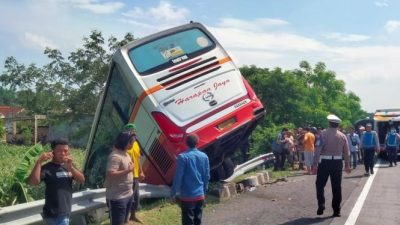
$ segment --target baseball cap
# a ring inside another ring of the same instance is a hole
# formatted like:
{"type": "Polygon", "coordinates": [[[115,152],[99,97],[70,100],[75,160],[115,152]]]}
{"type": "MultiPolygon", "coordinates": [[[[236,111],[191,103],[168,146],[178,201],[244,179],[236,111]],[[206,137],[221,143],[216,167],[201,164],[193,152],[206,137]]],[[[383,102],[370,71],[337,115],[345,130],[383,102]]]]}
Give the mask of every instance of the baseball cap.
{"type": "Polygon", "coordinates": [[[122,128],[125,130],[131,130],[136,131],[137,129],[136,130],[136,125],[133,123],[129,123],[127,124],[122,128]]]}

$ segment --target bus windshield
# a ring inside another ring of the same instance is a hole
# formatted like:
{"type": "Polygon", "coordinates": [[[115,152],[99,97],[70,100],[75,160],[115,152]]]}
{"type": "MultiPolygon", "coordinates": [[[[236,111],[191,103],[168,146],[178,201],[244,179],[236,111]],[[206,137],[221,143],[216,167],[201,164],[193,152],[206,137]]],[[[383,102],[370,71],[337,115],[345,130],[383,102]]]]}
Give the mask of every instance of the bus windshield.
{"type": "Polygon", "coordinates": [[[157,39],[134,48],[129,51],[129,56],[137,71],[142,75],[147,75],[167,68],[177,63],[194,57],[210,50],[215,47],[215,44],[204,32],[197,28],[187,30],[157,39]]]}

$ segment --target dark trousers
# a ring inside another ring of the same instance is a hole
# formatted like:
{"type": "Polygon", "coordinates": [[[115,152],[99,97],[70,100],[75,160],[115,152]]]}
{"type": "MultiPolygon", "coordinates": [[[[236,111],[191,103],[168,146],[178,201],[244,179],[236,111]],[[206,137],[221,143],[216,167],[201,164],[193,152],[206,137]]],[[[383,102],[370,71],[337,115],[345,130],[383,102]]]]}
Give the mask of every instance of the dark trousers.
{"type": "Polygon", "coordinates": [[[397,164],[397,155],[396,146],[388,146],[386,147],[388,154],[388,160],[390,164],[395,163],[393,164],[397,164]]]}
{"type": "Polygon", "coordinates": [[[133,199],[131,209],[132,213],[133,212],[137,211],[139,207],[139,180],[135,178],[133,184],[133,199]]]}
{"type": "Polygon", "coordinates": [[[373,172],[374,162],[375,149],[373,148],[367,148],[365,149],[364,150],[364,162],[365,170],[367,173],[370,172],[372,173],[373,172]]]}
{"type": "Polygon", "coordinates": [[[281,169],[282,159],[282,154],[279,152],[273,152],[275,158],[274,165],[274,170],[278,170],[281,169]]]}
{"type": "Polygon", "coordinates": [[[317,178],[316,181],[316,189],[317,195],[318,207],[325,207],[324,189],[328,179],[330,177],[332,192],[332,207],[335,212],[340,212],[340,206],[342,199],[341,187],[343,163],[342,160],[328,160],[322,159],[318,166],[317,178]]]}
{"type": "Polygon", "coordinates": [[[107,205],[109,209],[110,225],[122,225],[126,222],[128,222],[128,218],[132,202],[132,196],[126,198],[114,200],[107,200],[107,205]]]}
{"type": "Polygon", "coordinates": [[[198,200],[200,201],[188,202],[181,201],[182,222],[182,225],[200,225],[201,223],[203,206],[204,204],[204,200],[198,200]]]}

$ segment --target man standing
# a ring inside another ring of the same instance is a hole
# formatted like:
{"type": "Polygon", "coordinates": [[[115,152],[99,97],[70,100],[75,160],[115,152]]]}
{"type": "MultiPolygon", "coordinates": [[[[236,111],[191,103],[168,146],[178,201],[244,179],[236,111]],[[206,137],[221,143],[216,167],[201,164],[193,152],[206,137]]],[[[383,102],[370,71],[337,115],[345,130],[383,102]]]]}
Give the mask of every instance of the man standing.
{"type": "Polygon", "coordinates": [[[34,167],[28,179],[29,184],[33,186],[39,185],[42,180],[45,184],[45,202],[42,215],[44,220],[44,225],[68,225],[71,211],[72,191],[72,181],[75,180],[80,183],[83,183],[85,179],[83,174],[73,166],[71,156],[70,158],[68,141],[64,139],[58,139],[51,142],[51,146],[52,152],[46,152],[41,154],[34,167]],[[52,160],[42,166],[42,163],[50,159],[52,160]]]}
{"type": "Polygon", "coordinates": [[[353,165],[353,169],[356,169],[357,163],[358,154],[359,150],[360,140],[359,136],[354,132],[354,128],[352,127],[349,128],[349,132],[347,135],[349,146],[349,147],[351,154],[351,161],[353,165]]]}
{"type": "Polygon", "coordinates": [[[130,220],[140,223],[142,223],[140,219],[136,217],[136,211],[138,210],[139,202],[139,182],[144,180],[145,176],[143,172],[140,160],[141,156],[141,152],[139,144],[137,140],[136,133],[136,128],[135,124],[131,123],[129,123],[124,126],[124,130],[127,131],[131,132],[133,134],[134,140],[132,147],[127,152],[131,159],[134,164],[133,173],[133,200],[131,208],[130,220]]]}
{"type": "Polygon", "coordinates": [[[182,217],[182,225],[201,225],[202,211],[204,203],[206,190],[207,190],[210,177],[210,173],[208,156],[204,153],[198,150],[196,147],[198,143],[198,136],[191,134],[186,138],[186,143],[189,148],[188,150],[178,155],[177,160],[177,165],[171,190],[171,198],[173,202],[180,201],[182,217]]]}
{"type": "Polygon", "coordinates": [[[345,170],[348,174],[351,172],[349,160],[349,150],[346,136],[341,132],[337,130],[341,121],[336,115],[329,115],[327,118],[329,122],[329,128],[321,133],[321,138],[322,144],[315,152],[313,164],[313,174],[317,173],[316,186],[318,205],[317,215],[322,215],[325,209],[325,204],[324,189],[329,176],[331,181],[332,191],[332,207],[334,212],[333,217],[339,217],[341,216],[340,212],[342,196],[341,189],[343,157],[345,161],[345,170]]]}
{"type": "Polygon", "coordinates": [[[390,131],[387,134],[385,138],[385,147],[387,151],[388,155],[389,167],[391,167],[394,165],[392,164],[397,165],[397,150],[400,140],[400,136],[396,131],[395,127],[391,127],[390,131]]]}
{"type": "Polygon", "coordinates": [[[311,133],[311,131],[310,127],[306,127],[305,129],[306,133],[305,132],[303,141],[304,151],[304,162],[306,166],[307,172],[308,175],[312,174],[311,167],[313,163],[314,151],[315,137],[313,133],[311,133]]]}
{"type": "Polygon", "coordinates": [[[374,167],[374,160],[375,152],[379,153],[379,147],[380,149],[379,143],[379,139],[377,133],[374,131],[372,131],[372,125],[373,124],[369,123],[367,124],[366,125],[366,130],[362,136],[361,139],[361,143],[360,147],[364,152],[364,154],[365,176],[369,176],[371,174],[369,173],[374,174],[373,165],[374,167]]]}

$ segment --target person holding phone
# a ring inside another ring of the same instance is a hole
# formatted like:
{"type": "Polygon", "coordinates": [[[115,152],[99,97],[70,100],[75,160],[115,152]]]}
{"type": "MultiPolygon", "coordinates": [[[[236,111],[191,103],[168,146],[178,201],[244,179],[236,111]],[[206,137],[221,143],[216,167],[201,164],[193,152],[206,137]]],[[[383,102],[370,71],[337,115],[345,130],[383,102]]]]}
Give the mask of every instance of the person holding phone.
{"type": "Polygon", "coordinates": [[[71,212],[72,193],[73,191],[72,186],[73,180],[82,183],[86,180],[82,172],[75,168],[72,157],[70,156],[69,147],[69,142],[65,139],[57,139],[51,142],[51,152],[42,153],[36,162],[34,167],[28,179],[28,183],[33,186],[38,186],[42,180],[45,184],[45,202],[42,215],[44,220],[44,225],[68,225],[71,212]],[[43,165],[41,164],[51,159],[51,161],[43,165]]]}

